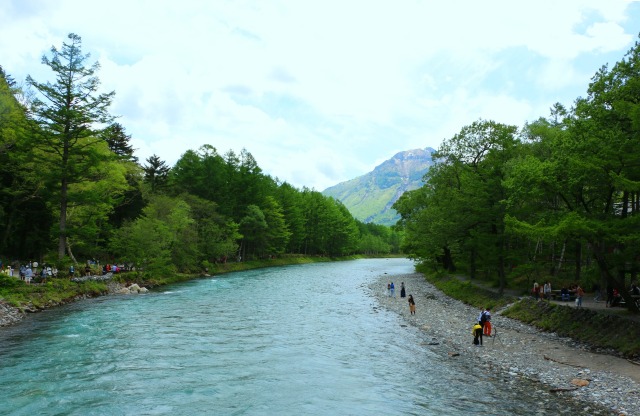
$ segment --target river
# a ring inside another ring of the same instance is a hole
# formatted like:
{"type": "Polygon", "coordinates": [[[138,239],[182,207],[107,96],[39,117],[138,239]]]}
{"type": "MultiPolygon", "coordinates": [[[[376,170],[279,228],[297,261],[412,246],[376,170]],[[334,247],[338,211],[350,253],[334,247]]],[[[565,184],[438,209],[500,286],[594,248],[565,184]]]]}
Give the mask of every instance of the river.
{"type": "Polygon", "coordinates": [[[89,300],[35,314],[16,326],[0,330],[0,415],[452,415],[537,414],[536,398],[529,398],[525,390],[493,380],[465,365],[457,364],[430,345],[431,339],[397,315],[378,307],[367,286],[377,277],[386,274],[392,277],[413,272],[413,263],[404,259],[373,259],[272,268],[233,273],[156,289],[145,295],[111,296],[89,300]]]}

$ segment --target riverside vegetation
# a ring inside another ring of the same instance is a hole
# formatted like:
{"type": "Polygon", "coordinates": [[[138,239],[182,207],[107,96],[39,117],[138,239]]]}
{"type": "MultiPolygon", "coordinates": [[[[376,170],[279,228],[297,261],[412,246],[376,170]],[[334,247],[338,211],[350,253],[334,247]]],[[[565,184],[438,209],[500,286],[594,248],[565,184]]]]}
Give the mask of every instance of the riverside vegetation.
{"type": "MultiPolygon", "coordinates": [[[[364,223],[355,219],[339,201],[307,188],[299,189],[264,173],[249,151],[219,153],[212,145],[207,144],[196,150],[186,150],[172,167],[155,155],[139,163],[126,130],[109,111],[115,92],[99,92],[98,62],[90,63],[89,55],[83,52],[81,37],[71,33],[60,48],[53,47],[42,59],[54,81],[38,81],[29,76],[24,85],[16,81],[0,66],[0,265],[12,265],[14,270],[31,260],[67,271],[72,263],[79,271],[85,260],[131,265],[144,272],[144,279],[172,279],[177,275],[192,275],[229,261],[258,261],[286,255],[337,257],[361,254],[374,255],[399,253],[401,232],[382,225],[364,223]]],[[[53,280],[47,288],[57,285],[64,298],[70,289],[53,280]]],[[[86,286],[86,293],[101,291],[100,287],[86,286]]],[[[45,289],[19,288],[18,293],[45,289]]]]}
{"type": "Polygon", "coordinates": [[[477,308],[489,307],[493,310],[501,310],[501,315],[532,325],[544,331],[557,334],[562,337],[567,337],[584,344],[590,349],[620,356],[640,363],[640,321],[634,315],[627,311],[619,315],[581,308],[569,308],[544,301],[538,302],[527,295],[520,297],[500,293],[490,288],[492,283],[488,282],[479,283],[461,279],[445,274],[433,274],[426,274],[427,280],[445,294],[477,308]]]}
{"type": "Polygon", "coordinates": [[[198,275],[190,274],[176,274],[168,276],[152,276],[146,273],[130,272],[125,272],[113,275],[109,274],[110,279],[102,279],[99,272],[88,279],[76,279],[72,280],[67,277],[55,278],[49,278],[43,283],[27,285],[16,277],[10,277],[0,274],[0,301],[20,312],[35,312],[47,308],[62,305],[80,299],[106,295],[114,292],[118,287],[135,284],[149,288],[182,282],[201,277],[216,275],[232,272],[259,268],[332,261],[352,260],[363,256],[353,256],[337,258],[318,256],[284,256],[263,260],[257,260],[219,264],[214,264],[209,270],[198,275]]]}

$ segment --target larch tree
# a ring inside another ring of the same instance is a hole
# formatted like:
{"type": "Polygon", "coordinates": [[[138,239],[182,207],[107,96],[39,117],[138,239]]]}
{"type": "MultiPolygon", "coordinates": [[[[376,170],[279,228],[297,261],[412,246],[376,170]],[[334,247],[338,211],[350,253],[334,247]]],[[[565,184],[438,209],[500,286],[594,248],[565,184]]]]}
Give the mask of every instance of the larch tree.
{"type": "Polygon", "coordinates": [[[100,67],[98,61],[88,66],[89,53],[83,55],[81,37],[73,33],[68,35],[69,43],[64,42],[61,49],[51,48],[51,57],[43,56],[42,63],[48,66],[56,76],[55,82],[38,82],[28,75],[27,84],[35,89],[38,94],[31,104],[31,114],[38,125],[36,146],[40,152],[40,156],[51,172],[50,180],[58,190],[57,200],[59,208],[58,247],[58,259],[64,258],[68,232],[67,227],[67,211],[69,204],[69,186],[74,183],[80,183],[91,179],[87,176],[91,166],[101,161],[100,156],[95,150],[94,144],[102,140],[99,136],[100,131],[99,126],[111,122],[113,118],[107,111],[116,92],[98,94],[100,82],[95,74],[100,67]]]}
{"type": "Polygon", "coordinates": [[[164,189],[167,185],[169,173],[171,169],[167,164],[156,155],[154,154],[146,159],[147,164],[143,166],[144,176],[144,181],[151,187],[151,193],[158,193],[164,189]]]}

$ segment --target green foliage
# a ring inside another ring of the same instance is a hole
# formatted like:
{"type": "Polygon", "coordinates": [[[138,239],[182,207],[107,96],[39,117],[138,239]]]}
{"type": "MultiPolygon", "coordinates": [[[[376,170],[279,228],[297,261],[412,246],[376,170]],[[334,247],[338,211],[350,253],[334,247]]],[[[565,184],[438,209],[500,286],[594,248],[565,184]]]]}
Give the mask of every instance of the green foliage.
{"type": "Polygon", "coordinates": [[[559,336],[568,337],[587,343],[597,348],[614,349],[629,357],[636,357],[640,355],[640,324],[635,321],[631,321],[615,315],[602,313],[582,308],[570,308],[548,302],[538,302],[529,298],[525,298],[501,313],[504,315],[538,327],[546,331],[557,333],[559,336]]]}
{"type": "Polygon", "coordinates": [[[112,118],[107,111],[115,93],[97,94],[99,81],[94,73],[100,68],[97,62],[89,67],[85,66],[89,55],[82,54],[80,37],[74,34],[68,34],[70,43],[63,43],[61,50],[51,47],[51,58],[44,56],[42,62],[50,68],[56,78],[56,82],[37,82],[31,76],[27,77],[27,83],[39,93],[31,104],[31,111],[38,126],[32,133],[35,139],[32,143],[36,150],[33,154],[38,161],[38,170],[46,174],[45,180],[57,191],[52,194],[59,214],[58,229],[58,258],[64,257],[70,233],[67,227],[68,206],[73,205],[69,191],[70,185],[83,183],[90,180],[93,169],[101,160],[95,146],[99,141],[99,131],[93,125],[110,122],[112,118]]]}
{"type": "Polygon", "coordinates": [[[230,150],[221,156],[213,145],[204,145],[196,150],[187,150],[171,168],[155,154],[139,165],[133,154],[130,135],[107,111],[115,92],[99,94],[98,63],[89,64],[89,55],[82,52],[81,37],[71,33],[60,49],[54,47],[42,61],[51,71],[54,80],[41,82],[28,77],[27,82],[35,94],[28,111],[19,103],[27,101],[3,70],[0,76],[0,254],[17,261],[38,260],[57,261],[59,269],[66,270],[70,264],[96,259],[103,263],[124,262],[135,265],[138,276],[167,276],[177,272],[192,273],[237,259],[239,254],[245,260],[301,254],[328,256],[353,255],[364,252],[375,255],[399,251],[401,232],[361,225],[341,202],[307,189],[298,189],[264,174],[253,156],[245,149],[237,153],[230,150]]]}
{"type": "MultiPolygon", "coordinates": [[[[637,156],[640,152],[640,45],[636,44],[624,59],[611,69],[604,67],[594,76],[586,98],[579,99],[571,110],[556,103],[550,117],[526,125],[518,137],[516,128],[489,121],[480,121],[464,127],[457,135],[445,141],[434,156],[439,161],[429,170],[423,188],[404,194],[393,207],[401,214],[400,226],[405,230],[404,250],[424,263],[453,272],[463,268],[473,278],[480,274],[497,278],[501,290],[523,276],[561,281],[593,283],[593,276],[600,275],[598,286],[619,288],[623,297],[629,297],[627,289],[640,271],[640,167],[637,156]]],[[[630,309],[636,311],[634,303],[626,299],[630,309]]]]}

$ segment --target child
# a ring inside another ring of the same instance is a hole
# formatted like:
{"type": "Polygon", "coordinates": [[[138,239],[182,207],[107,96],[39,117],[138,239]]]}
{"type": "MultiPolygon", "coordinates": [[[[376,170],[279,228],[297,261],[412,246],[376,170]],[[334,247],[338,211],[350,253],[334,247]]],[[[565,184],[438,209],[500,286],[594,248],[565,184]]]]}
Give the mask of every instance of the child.
{"type": "Polygon", "coordinates": [[[473,327],[472,332],[473,337],[474,335],[473,343],[474,345],[479,346],[483,345],[483,329],[481,325],[477,322],[476,323],[473,327]]]}

